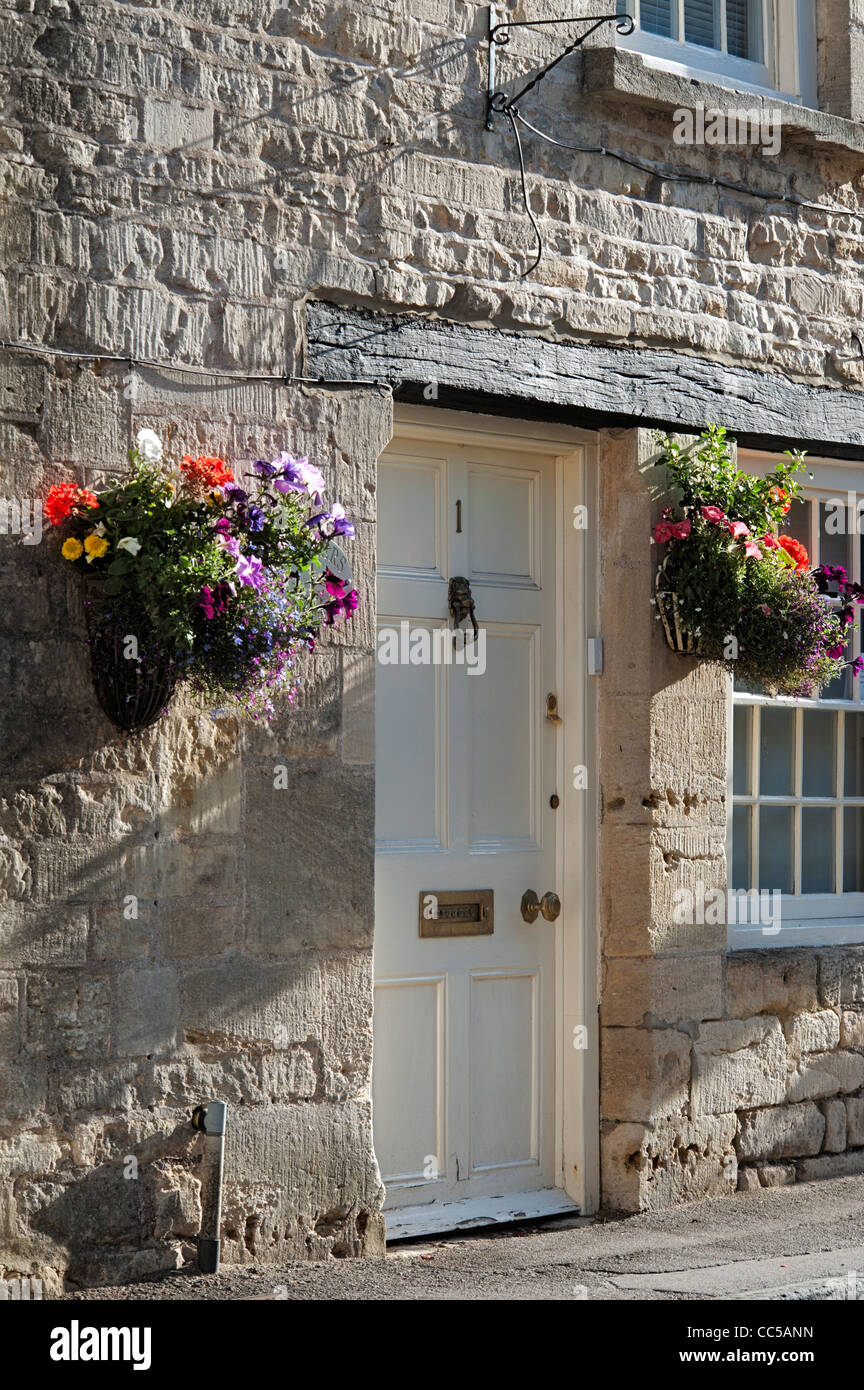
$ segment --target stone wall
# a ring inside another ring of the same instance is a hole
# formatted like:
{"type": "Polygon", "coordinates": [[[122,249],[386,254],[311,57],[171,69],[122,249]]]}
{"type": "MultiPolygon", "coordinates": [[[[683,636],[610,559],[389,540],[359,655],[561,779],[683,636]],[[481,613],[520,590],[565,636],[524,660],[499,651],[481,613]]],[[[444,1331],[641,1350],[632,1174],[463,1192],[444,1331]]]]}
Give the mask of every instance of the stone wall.
{"type": "Polygon", "coordinates": [[[826,950],[751,951],[730,954],[727,968],[725,1010],[729,1022],[702,1028],[695,1043],[696,1093],[711,1094],[726,1107],[732,1102],[737,1115],[738,1187],[745,1190],[864,1172],[864,947],[826,950]]]}
{"type": "Polygon", "coordinates": [[[68,472],[86,479],[122,468],[128,432],[149,424],[168,445],[249,460],[285,445],[314,457],[359,527],[351,555],[362,600],[357,622],[334,631],[307,664],[297,704],[268,726],[245,725],[186,703],[142,736],[122,736],[100,715],[90,684],[78,577],[63,573],[52,539],[28,547],[12,534],[2,538],[3,754],[0,787],[0,1268],[11,1276],[33,1273],[47,1284],[108,1282],[176,1266],[193,1252],[200,1219],[199,1140],[190,1127],[190,1108],[216,1095],[229,1103],[223,1214],[223,1258],[246,1262],[382,1252],[381,1186],[372,1148],[370,1105],[374,796],[373,672],[374,470],[390,431],[390,405],[385,392],[319,392],[249,385],[214,392],[202,381],[144,372],[137,405],[124,398],[124,371],[24,362],[3,397],[0,443],[5,495],[38,499],[49,481],[68,472]]]}
{"type": "Polygon", "coordinates": [[[601,627],[605,634],[606,670],[597,706],[600,751],[601,1141],[603,1205],[613,1210],[657,1209],[683,1199],[864,1171],[864,947],[728,952],[726,922],[679,922],[677,891],[726,890],[727,677],[714,666],[670,653],[656,623],[632,624],[634,591],[649,605],[654,556],[648,544],[634,560],[634,536],[647,536],[659,513],[656,444],[647,431],[619,431],[601,436],[600,470],[606,481],[601,522],[601,627]]]}
{"type": "MultiPolygon", "coordinates": [[[[572,154],[525,135],[531,202],[547,243],[547,254],[530,280],[521,279],[535,241],[521,202],[514,142],[506,119],[485,130],[486,5],[450,0],[367,0],[316,0],[298,7],[262,0],[176,1],[169,7],[101,1],[85,5],[7,0],[0,21],[10,72],[2,166],[7,212],[1,255],[9,273],[0,336],[213,364],[289,370],[300,363],[299,310],[305,296],[438,314],[447,318],[562,337],[594,337],[630,345],[659,344],[828,382],[864,383],[864,367],[850,334],[862,325],[861,131],[854,122],[785,105],[783,151],[774,159],[751,148],[680,147],[671,142],[676,105],[742,103],[721,89],[646,69],[637,55],[621,51],[610,65],[611,26],[596,35],[584,57],[575,54],[521,104],[525,115],[559,139],[777,194],[845,206],[850,215],[833,217],[773,197],[753,197],[703,184],[673,183],[600,154],[572,154]]],[[[850,30],[848,0],[820,0],[832,63],[823,83],[826,109],[857,116],[864,86],[851,57],[859,31],[850,30]],[[827,82],[843,69],[851,71],[843,99],[829,98],[827,82]]],[[[498,65],[508,90],[560,50],[561,32],[517,31],[498,65]]],[[[535,0],[531,15],[554,16],[555,0],[535,0]]],[[[585,12],[607,12],[606,0],[592,0],[585,12]]]]}

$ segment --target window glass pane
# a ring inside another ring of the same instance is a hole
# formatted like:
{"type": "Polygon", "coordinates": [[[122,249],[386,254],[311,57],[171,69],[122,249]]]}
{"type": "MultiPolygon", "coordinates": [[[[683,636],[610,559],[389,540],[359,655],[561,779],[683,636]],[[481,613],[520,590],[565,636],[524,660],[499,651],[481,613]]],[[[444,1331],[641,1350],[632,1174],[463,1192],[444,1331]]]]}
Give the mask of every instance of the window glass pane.
{"type": "Polygon", "coordinates": [[[803,773],[802,788],[804,797],[823,797],[835,795],[835,747],[837,715],[828,711],[803,711],[803,773]]]}
{"type": "Polygon", "coordinates": [[[749,832],[751,811],[749,807],[738,806],[733,808],[732,873],[732,886],[736,889],[749,889],[751,885],[750,862],[750,836],[749,832]]]}
{"type": "Polygon", "coordinates": [[[727,28],[727,48],[729,53],[734,56],[758,62],[762,62],[762,0],[726,0],[727,28]]]}
{"type": "Polygon", "coordinates": [[[844,813],[843,892],[864,892],[864,808],[848,808],[844,813]]]}
{"type": "MultiPolygon", "coordinates": [[[[842,566],[848,570],[850,557],[847,510],[828,506],[822,501],[819,505],[819,556],[811,558],[814,564],[842,566]]],[[[824,687],[820,693],[821,699],[848,699],[851,695],[851,673],[846,669],[841,675],[824,687]]],[[[851,661],[853,654],[850,643],[847,647],[846,659],[851,661]]]]}
{"type": "Polygon", "coordinates": [[[822,501],[819,505],[819,556],[811,558],[812,563],[835,566],[840,565],[849,569],[849,555],[846,510],[839,511],[835,508],[829,508],[822,501]]]}
{"type": "Polygon", "coordinates": [[[719,36],[716,31],[717,0],[685,0],[684,8],[685,37],[687,42],[713,48],[720,48],[719,36]]]}
{"type": "Polygon", "coordinates": [[[802,812],[802,863],[801,868],[802,880],[801,893],[834,893],[834,824],[835,814],[832,808],[803,807],[802,812]]]}
{"type": "MultiPolygon", "coordinates": [[[[820,693],[820,698],[828,700],[847,699],[851,697],[851,671],[847,668],[842,671],[840,675],[823,687],[820,693]]],[[[851,644],[847,644],[846,653],[846,660],[851,660],[852,655],[851,644]]]]}
{"type": "Polygon", "coordinates": [[[793,756],[794,712],[790,709],[765,707],[761,711],[760,762],[760,794],[766,796],[791,794],[793,790],[793,756]]]}
{"type": "Polygon", "coordinates": [[[648,32],[668,37],[674,37],[672,26],[672,5],[671,0],[641,0],[640,9],[640,28],[648,32]]]}
{"type": "Polygon", "coordinates": [[[777,890],[790,894],[793,888],[792,867],[792,840],[793,812],[791,807],[762,806],[759,811],[759,888],[771,891],[777,890]]]}
{"type": "Polygon", "coordinates": [[[733,721],[733,792],[738,795],[749,794],[751,790],[749,774],[750,752],[750,731],[752,723],[752,710],[746,707],[738,706],[734,708],[733,721]]]}
{"type": "Polygon", "coordinates": [[[798,500],[791,503],[789,511],[786,516],[786,524],[783,529],[794,538],[804,545],[809,551],[810,543],[810,516],[811,502],[798,500]]]}
{"type": "Polygon", "coordinates": [[[864,796],[864,715],[849,713],[845,715],[844,782],[844,795],[848,797],[864,796]]]}

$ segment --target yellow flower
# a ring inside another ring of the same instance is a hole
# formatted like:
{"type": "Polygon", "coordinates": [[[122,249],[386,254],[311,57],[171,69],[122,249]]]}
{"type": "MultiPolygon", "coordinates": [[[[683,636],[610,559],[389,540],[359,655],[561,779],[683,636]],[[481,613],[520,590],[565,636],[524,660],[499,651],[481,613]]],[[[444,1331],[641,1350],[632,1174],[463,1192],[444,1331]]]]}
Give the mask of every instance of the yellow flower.
{"type": "Polygon", "coordinates": [[[84,548],[79,540],[75,538],[69,538],[64,543],[60,552],[64,558],[70,561],[76,560],[82,555],[84,548]]]}
{"type": "Polygon", "coordinates": [[[92,531],[85,539],[83,548],[87,553],[87,559],[88,565],[94,559],[103,556],[109,548],[109,542],[92,531]]]}

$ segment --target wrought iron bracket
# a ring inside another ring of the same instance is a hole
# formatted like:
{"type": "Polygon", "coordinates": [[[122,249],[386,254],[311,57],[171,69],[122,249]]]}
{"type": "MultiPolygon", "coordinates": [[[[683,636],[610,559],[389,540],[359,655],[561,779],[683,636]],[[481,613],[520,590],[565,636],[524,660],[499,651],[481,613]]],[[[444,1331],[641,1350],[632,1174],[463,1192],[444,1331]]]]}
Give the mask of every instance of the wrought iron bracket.
{"type": "Polygon", "coordinates": [[[636,26],[634,20],[630,15],[612,14],[596,18],[581,16],[530,21],[512,21],[498,22],[496,8],[491,4],[488,9],[488,79],[486,129],[493,130],[495,114],[509,115],[517,113],[517,103],[567,57],[585,42],[588,37],[606,23],[614,22],[620,35],[631,34],[636,26]],[[588,29],[528,81],[518,92],[511,96],[497,88],[496,57],[498,48],[503,48],[510,42],[511,30],[524,27],[528,28],[541,27],[552,24],[569,24],[573,23],[590,24],[588,29]]]}

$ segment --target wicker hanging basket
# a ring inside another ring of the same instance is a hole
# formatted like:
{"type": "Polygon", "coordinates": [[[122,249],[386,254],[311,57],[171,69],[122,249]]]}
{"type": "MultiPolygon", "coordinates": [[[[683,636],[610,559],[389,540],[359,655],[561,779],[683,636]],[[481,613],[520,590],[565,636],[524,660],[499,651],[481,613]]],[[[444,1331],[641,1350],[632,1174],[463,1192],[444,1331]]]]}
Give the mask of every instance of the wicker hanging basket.
{"type": "Polygon", "coordinates": [[[673,591],[661,589],[661,576],[663,571],[661,566],[655,577],[655,592],[657,607],[662,623],[668,646],[675,652],[692,655],[700,655],[702,648],[702,638],[684,627],[679,615],[678,596],[673,591]]]}
{"type": "Polygon", "coordinates": [[[172,661],[154,654],[142,622],[135,623],[137,631],[130,635],[130,624],[121,620],[98,580],[90,580],[85,606],[93,686],[99,705],[115,726],[128,733],[137,732],[155,723],[165,712],[173,696],[176,683],[172,661]],[[129,638],[134,634],[138,655],[131,654],[129,638]]]}

